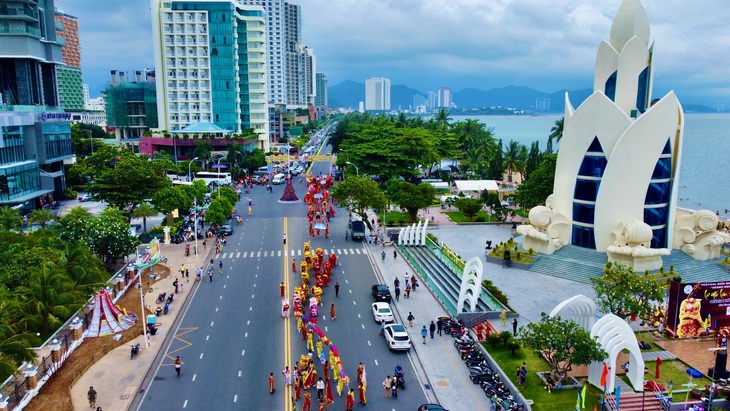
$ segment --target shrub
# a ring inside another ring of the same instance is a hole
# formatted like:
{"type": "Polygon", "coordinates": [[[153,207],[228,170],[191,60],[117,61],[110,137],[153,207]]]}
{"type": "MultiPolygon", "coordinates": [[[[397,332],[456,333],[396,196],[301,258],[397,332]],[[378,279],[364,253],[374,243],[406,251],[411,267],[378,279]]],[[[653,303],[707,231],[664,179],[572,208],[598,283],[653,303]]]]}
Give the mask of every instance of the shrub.
{"type": "Polygon", "coordinates": [[[498,301],[505,306],[509,306],[509,298],[489,280],[482,280],[482,287],[486,290],[498,301]]]}
{"type": "Polygon", "coordinates": [[[513,356],[515,355],[515,351],[521,347],[520,341],[515,338],[511,337],[507,340],[506,344],[506,348],[510,349],[513,356]]]}
{"type": "Polygon", "coordinates": [[[474,218],[475,223],[476,222],[486,222],[486,218],[483,216],[479,215],[474,218]]]}
{"type": "Polygon", "coordinates": [[[64,195],[65,199],[76,199],[78,196],[78,192],[73,190],[70,188],[66,188],[64,195]]]}

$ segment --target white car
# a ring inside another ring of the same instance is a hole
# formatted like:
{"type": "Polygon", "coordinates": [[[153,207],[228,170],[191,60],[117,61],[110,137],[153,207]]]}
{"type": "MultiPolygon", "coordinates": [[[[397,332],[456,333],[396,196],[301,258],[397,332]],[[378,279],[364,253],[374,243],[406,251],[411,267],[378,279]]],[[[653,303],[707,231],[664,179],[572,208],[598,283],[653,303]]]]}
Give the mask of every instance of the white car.
{"type": "Polygon", "coordinates": [[[407,332],[405,327],[401,324],[391,324],[385,326],[384,333],[386,343],[391,351],[398,350],[403,350],[408,351],[412,348],[412,343],[407,332]]]}
{"type": "Polygon", "coordinates": [[[376,302],[371,304],[374,318],[377,323],[380,323],[384,321],[388,323],[394,322],[394,318],[393,313],[389,304],[384,302],[376,302]]]}
{"type": "Polygon", "coordinates": [[[275,175],[272,181],[272,184],[276,185],[283,184],[286,182],[286,175],[284,174],[278,174],[276,175],[275,175]]]}

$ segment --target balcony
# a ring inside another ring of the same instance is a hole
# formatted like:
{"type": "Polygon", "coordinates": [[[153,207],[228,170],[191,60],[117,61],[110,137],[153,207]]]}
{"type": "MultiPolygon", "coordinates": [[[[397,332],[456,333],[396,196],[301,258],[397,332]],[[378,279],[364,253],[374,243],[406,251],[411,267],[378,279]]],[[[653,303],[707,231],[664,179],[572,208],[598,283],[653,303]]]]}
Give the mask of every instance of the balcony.
{"type": "MultiPolygon", "coordinates": [[[[31,10],[20,8],[9,7],[0,7],[0,19],[7,18],[9,17],[16,20],[20,17],[22,20],[31,21],[38,21],[38,15],[35,10],[31,10]]],[[[63,26],[63,23],[60,24],[63,26]]]]}

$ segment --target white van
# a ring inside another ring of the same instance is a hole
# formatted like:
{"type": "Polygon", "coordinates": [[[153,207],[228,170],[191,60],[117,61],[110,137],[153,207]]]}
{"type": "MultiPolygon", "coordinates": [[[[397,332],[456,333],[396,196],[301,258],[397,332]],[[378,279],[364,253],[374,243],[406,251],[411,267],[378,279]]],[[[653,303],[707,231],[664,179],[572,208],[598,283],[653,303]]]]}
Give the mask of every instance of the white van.
{"type": "Polygon", "coordinates": [[[264,166],[257,168],[253,175],[262,176],[267,175],[269,171],[268,170],[268,166],[264,166]]]}
{"type": "Polygon", "coordinates": [[[275,185],[284,184],[286,180],[286,175],[284,174],[279,174],[275,175],[271,183],[275,185]]]}

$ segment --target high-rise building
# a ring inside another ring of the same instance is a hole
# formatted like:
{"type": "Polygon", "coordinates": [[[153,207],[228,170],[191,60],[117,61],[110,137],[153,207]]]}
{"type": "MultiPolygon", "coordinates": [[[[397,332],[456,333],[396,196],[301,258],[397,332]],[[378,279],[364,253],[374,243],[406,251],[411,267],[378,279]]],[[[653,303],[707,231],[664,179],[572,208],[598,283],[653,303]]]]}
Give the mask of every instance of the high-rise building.
{"type": "Polygon", "coordinates": [[[437,106],[437,94],[429,90],[426,105],[428,110],[434,110],[437,106]]]}
{"type": "Polygon", "coordinates": [[[64,65],[57,67],[58,87],[58,92],[61,106],[67,111],[81,111],[84,107],[84,100],[81,65],[81,57],[78,30],[78,18],[56,9],[54,16],[56,23],[56,35],[62,45],[62,56],[64,65]]]}
{"type": "Polygon", "coordinates": [[[105,90],[106,104],[106,117],[107,125],[114,128],[117,145],[121,145],[139,153],[139,140],[148,130],[158,128],[158,112],[155,82],[155,72],[148,69],[142,78],[142,71],[134,71],[134,78],[130,78],[131,81],[117,81],[117,70],[111,70],[111,85],[105,90]]]}
{"type": "Polygon", "coordinates": [[[452,102],[452,96],[451,89],[447,87],[443,87],[438,89],[438,98],[437,107],[441,108],[445,108],[447,109],[451,108],[452,102]]]}
{"type": "Polygon", "coordinates": [[[56,26],[53,0],[41,0],[28,2],[2,2],[0,9],[0,82],[0,205],[18,205],[27,210],[47,205],[55,199],[63,198],[65,187],[63,160],[73,158],[70,129],[70,114],[66,113],[59,107],[57,67],[63,64],[61,45],[56,36],[56,26]]]}
{"type": "MultiPolygon", "coordinates": [[[[185,132],[220,136],[239,133],[251,129],[259,136],[255,147],[268,150],[268,88],[266,62],[266,19],[263,7],[244,5],[236,0],[203,0],[197,1],[175,0],[169,1],[151,0],[159,128],[175,135],[185,132]]],[[[154,145],[175,145],[174,136],[171,141],[156,140],[154,145]]]]}
{"type": "Polygon", "coordinates": [[[390,110],[390,80],[386,78],[376,78],[366,79],[366,93],[365,110],[384,111],[390,110]]]}
{"type": "Polygon", "coordinates": [[[328,109],[328,82],[327,77],[325,73],[316,73],[316,94],[314,100],[314,104],[318,111],[322,113],[326,113],[328,109]]]}
{"type": "Polygon", "coordinates": [[[299,101],[300,105],[311,106],[315,104],[314,102],[317,90],[316,89],[316,58],[313,49],[303,44],[300,48],[300,76],[298,76],[301,84],[301,89],[299,93],[299,101]]]}

